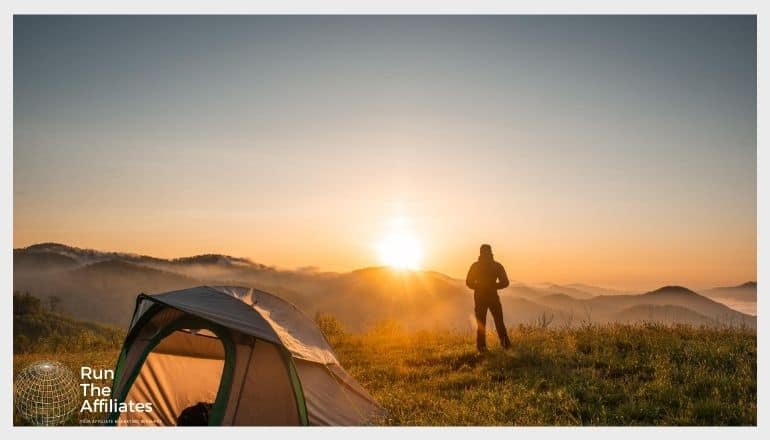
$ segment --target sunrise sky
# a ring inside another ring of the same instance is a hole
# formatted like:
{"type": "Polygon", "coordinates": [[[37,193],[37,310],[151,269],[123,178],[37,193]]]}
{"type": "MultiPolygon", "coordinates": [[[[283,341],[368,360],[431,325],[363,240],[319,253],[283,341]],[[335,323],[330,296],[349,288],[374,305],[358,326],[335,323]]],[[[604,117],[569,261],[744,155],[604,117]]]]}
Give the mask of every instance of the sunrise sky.
{"type": "Polygon", "coordinates": [[[14,248],[49,240],[82,247],[173,257],[213,252],[245,257],[282,268],[314,266],[324,270],[342,271],[381,264],[410,251],[420,267],[462,278],[482,242],[489,242],[512,279],[527,282],[585,283],[636,290],[680,283],[694,288],[736,284],[756,278],[756,19],[748,16],[456,17],[71,17],[15,16],[14,27],[14,248]]]}

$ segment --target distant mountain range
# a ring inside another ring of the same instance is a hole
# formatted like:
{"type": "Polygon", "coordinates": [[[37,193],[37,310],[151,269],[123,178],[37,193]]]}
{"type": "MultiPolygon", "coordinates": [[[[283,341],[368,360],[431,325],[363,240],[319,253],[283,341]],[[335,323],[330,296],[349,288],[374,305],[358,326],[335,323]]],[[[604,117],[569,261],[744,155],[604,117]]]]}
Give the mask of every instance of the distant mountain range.
{"type": "MultiPolygon", "coordinates": [[[[462,329],[473,327],[472,295],[463,282],[434,271],[398,271],[382,267],[367,268],[345,273],[321,272],[306,270],[280,270],[242,258],[213,254],[171,259],[165,259],[119,252],[106,252],[78,248],[55,243],[43,243],[14,250],[14,290],[28,291],[42,298],[58,296],[62,310],[75,318],[125,326],[130,319],[136,296],[139,292],[154,293],[205,284],[227,284],[251,286],[274,293],[291,301],[310,315],[320,312],[333,314],[352,330],[359,330],[384,320],[396,320],[408,328],[439,326],[462,329]]],[[[625,292],[578,284],[560,285],[553,284],[531,285],[513,282],[510,288],[500,291],[507,325],[546,323],[553,325],[569,325],[584,322],[630,322],[653,321],[669,324],[682,323],[697,325],[740,325],[756,328],[756,317],[728,307],[729,300],[756,301],[756,281],[739,286],[712,289],[698,293],[680,286],[669,286],[647,293],[625,292]]]]}
{"type": "Polygon", "coordinates": [[[757,299],[757,283],[753,281],[736,286],[730,287],[720,287],[699,292],[705,296],[729,306],[729,307],[747,314],[756,315],[757,299]]]}

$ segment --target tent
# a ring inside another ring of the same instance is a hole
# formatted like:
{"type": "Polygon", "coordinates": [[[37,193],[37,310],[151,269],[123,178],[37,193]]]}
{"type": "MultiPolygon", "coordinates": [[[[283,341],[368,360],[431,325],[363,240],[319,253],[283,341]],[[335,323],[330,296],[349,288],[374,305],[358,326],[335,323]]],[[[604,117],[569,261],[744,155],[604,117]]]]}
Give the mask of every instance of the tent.
{"type": "Polygon", "coordinates": [[[201,402],[212,404],[208,413],[209,425],[365,425],[374,423],[385,411],[340,365],[332,349],[314,322],[289,303],[271,294],[251,288],[222,286],[202,286],[153,295],[139,294],[128,333],[114,372],[112,399],[116,400],[108,412],[110,423],[120,425],[175,425],[182,411],[201,402]],[[152,411],[124,410],[131,403],[151,403],[152,411]]]}

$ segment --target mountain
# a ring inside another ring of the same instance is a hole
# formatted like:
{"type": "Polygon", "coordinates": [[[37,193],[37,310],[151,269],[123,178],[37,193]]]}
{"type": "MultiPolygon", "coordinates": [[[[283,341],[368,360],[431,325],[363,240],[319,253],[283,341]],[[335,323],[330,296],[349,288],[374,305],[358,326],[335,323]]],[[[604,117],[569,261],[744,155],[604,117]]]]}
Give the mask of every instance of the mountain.
{"type": "Polygon", "coordinates": [[[511,282],[509,287],[500,292],[500,296],[508,296],[533,300],[547,295],[551,292],[536,287],[517,282],[511,282]]]}
{"type": "Polygon", "coordinates": [[[209,266],[216,265],[227,267],[256,267],[268,270],[266,266],[257,264],[245,258],[234,257],[220,254],[205,254],[188,257],[176,258],[171,260],[130,253],[84,249],[57,243],[50,242],[32,245],[26,248],[14,249],[14,264],[23,264],[33,263],[35,259],[50,258],[57,258],[67,265],[76,264],[81,266],[108,261],[121,261],[151,266],[188,267],[199,265],[209,266]]]}
{"type": "Polygon", "coordinates": [[[128,253],[116,252],[108,252],[89,249],[83,249],[58,243],[49,242],[32,245],[26,248],[14,250],[14,257],[16,257],[17,253],[21,256],[26,256],[40,254],[57,254],[71,259],[75,261],[80,265],[84,265],[103,261],[119,259],[124,261],[141,262],[158,262],[163,261],[162,259],[128,253]]]}
{"type": "MultiPolygon", "coordinates": [[[[307,314],[328,313],[336,317],[350,330],[362,330],[379,321],[396,320],[406,327],[415,329],[438,326],[461,329],[473,328],[473,295],[462,281],[434,271],[401,271],[383,267],[371,267],[344,273],[322,272],[314,270],[281,270],[242,258],[219,254],[208,254],[172,259],[164,259],[127,253],[95,251],[53,243],[47,243],[14,250],[14,289],[30,291],[44,299],[58,297],[62,310],[77,318],[124,326],[130,318],[138,292],[155,293],[206,284],[226,284],[250,286],[277,294],[295,304],[307,314]]],[[[683,287],[669,286],[642,294],[633,294],[576,284],[566,285],[546,284],[534,286],[514,281],[509,288],[501,291],[501,300],[507,325],[550,323],[554,325],[570,325],[582,322],[642,321],[651,319],[669,323],[678,322],[708,325],[726,324],[756,326],[756,319],[683,287]]]]}
{"type": "Polygon", "coordinates": [[[734,310],[723,304],[710,299],[693,291],[680,286],[667,286],[651,292],[638,296],[637,301],[647,304],[658,305],[669,305],[683,307],[714,320],[718,323],[724,325],[746,325],[752,327],[756,327],[756,318],[752,316],[734,310]]]}
{"type": "Polygon", "coordinates": [[[25,252],[25,250],[15,249],[13,253],[13,263],[15,269],[20,269],[29,268],[34,270],[46,272],[69,269],[79,266],[78,261],[74,258],[65,254],[47,251],[33,252],[25,252]]]}
{"type": "Polygon", "coordinates": [[[757,297],[757,283],[754,281],[750,281],[737,286],[727,287],[720,287],[701,291],[702,295],[724,304],[729,307],[747,314],[756,315],[757,297]]]}
{"type": "MultiPolygon", "coordinates": [[[[732,309],[686,288],[679,286],[666,286],[653,291],[637,295],[602,295],[587,299],[578,299],[565,295],[551,295],[540,298],[539,302],[554,308],[570,311],[581,320],[601,322],[608,322],[617,320],[619,312],[641,306],[674,306],[708,318],[711,322],[723,325],[745,325],[751,327],[756,327],[756,318],[732,309]]],[[[626,313],[625,318],[631,315],[626,313]]]]}
{"type": "Polygon", "coordinates": [[[118,259],[111,259],[73,267],[65,270],[48,271],[36,271],[27,265],[20,267],[14,266],[14,290],[28,291],[44,299],[56,297],[61,301],[61,311],[79,319],[124,326],[129,320],[134,308],[136,295],[141,292],[154,293],[194,286],[202,284],[199,280],[175,273],[165,271],[118,259]]]}
{"type": "Polygon", "coordinates": [[[673,305],[646,305],[637,305],[621,310],[614,315],[613,320],[619,322],[631,323],[638,322],[654,322],[666,324],[687,324],[695,326],[715,326],[720,323],[691,310],[685,307],[673,305]]]}
{"type": "Polygon", "coordinates": [[[721,299],[734,300],[748,302],[756,302],[757,298],[757,282],[751,281],[737,286],[727,287],[721,287],[705,290],[701,293],[704,295],[714,299],[721,299]]]}
{"type": "Polygon", "coordinates": [[[567,295],[574,298],[581,299],[587,299],[596,296],[587,290],[585,290],[578,288],[573,285],[561,285],[550,283],[545,283],[540,289],[550,294],[560,294],[567,295]]]}
{"type": "Polygon", "coordinates": [[[396,319],[410,327],[431,327],[442,324],[451,327],[467,325],[466,311],[472,302],[472,298],[462,283],[435,272],[409,271],[399,271],[384,267],[373,267],[353,271],[328,279],[320,285],[321,291],[306,300],[305,308],[327,312],[337,316],[346,316],[347,324],[357,328],[364,328],[369,322],[392,319],[396,319]]]}
{"type": "Polygon", "coordinates": [[[603,296],[614,295],[623,295],[634,294],[634,292],[617,290],[577,283],[567,284],[566,287],[575,289],[590,295],[594,296],[598,296],[605,295],[603,296]]]}

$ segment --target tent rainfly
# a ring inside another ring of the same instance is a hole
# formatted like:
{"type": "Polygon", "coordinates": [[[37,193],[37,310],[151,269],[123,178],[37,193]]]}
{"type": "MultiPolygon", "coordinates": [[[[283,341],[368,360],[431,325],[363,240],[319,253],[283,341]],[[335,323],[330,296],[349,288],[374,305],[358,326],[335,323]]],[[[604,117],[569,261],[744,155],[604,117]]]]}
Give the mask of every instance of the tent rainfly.
{"type": "Polygon", "coordinates": [[[126,339],[115,369],[112,396],[118,408],[122,402],[152,403],[152,412],[116,410],[109,414],[109,421],[120,426],[133,425],[176,425],[181,412],[201,402],[211,404],[208,416],[208,425],[366,425],[374,423],[385,411],[340,365],[330,346],[314,322],[289,303],[271,294],[251,288],[220,286],[202,286],[154,295],[139,294],[126,339]]]}

